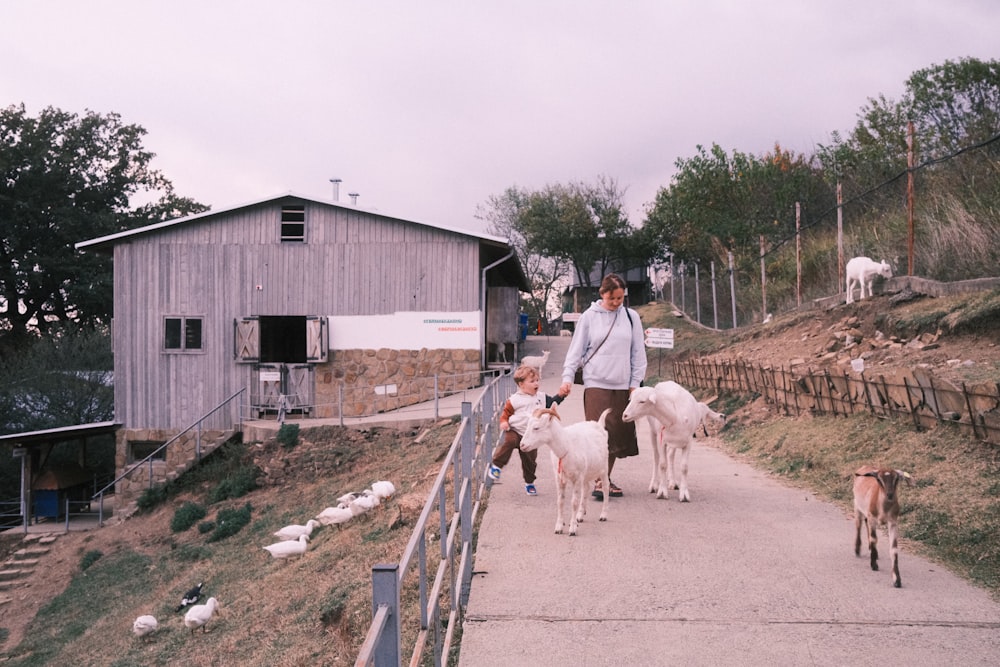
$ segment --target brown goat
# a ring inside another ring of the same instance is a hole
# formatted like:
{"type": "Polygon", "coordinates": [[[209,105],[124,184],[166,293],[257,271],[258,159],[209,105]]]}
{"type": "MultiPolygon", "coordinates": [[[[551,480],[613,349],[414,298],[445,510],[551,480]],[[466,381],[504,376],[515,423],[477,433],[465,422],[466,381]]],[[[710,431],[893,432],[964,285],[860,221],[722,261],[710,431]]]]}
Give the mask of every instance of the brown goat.
{"type": "Polygon", "coordinates": [[[898,565],[898,523],[899,507],[897,486],[901,479],[912,485],[912,478],[909,473],[899,470],[864,466],[855,471],[853,484],[856,534],[855,545],[855,554],[860,556],[861,542],[861,527],[863,519],[867,524],[869,538],[870,564],[872,570],[878,571],[877,534],[876,530],[879,525],[887,526],[892,566],[892,582],[895,587],[902,587],[898,565]]]}

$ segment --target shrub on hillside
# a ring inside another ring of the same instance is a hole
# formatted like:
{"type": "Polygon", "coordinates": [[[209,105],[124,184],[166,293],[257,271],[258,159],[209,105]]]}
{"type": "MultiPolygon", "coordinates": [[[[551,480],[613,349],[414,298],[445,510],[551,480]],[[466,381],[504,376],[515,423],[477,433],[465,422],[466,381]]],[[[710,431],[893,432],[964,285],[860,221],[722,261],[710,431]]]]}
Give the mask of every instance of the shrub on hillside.
{"type": "Polygon", "coordinates": [[[171,521],[171,530],[174,532],[182,532],[187,530],[206,516],[206,511],[204,507],[196,503],[188,501],[177,509],[171,521]]]}
{"type": "Polygon", "coordinates": [[[81,560],[80,569],[84,571],[88,569],[92,565],[104,555],[100,550],[90,550],[85,553],[81,560]]]}
{"type": "Polygon", "coordinates": [[[137,505],[140,511],[150,511],[167,499],[168,495],[168,491],[166,485],[158,485],[147,488],[142,492],[137,500],[137,505]]]}
{"type": "Polygon", "coordinates": [[[249,502],[241,508],[229,508],[220,510],[216,518],[216,524],[214,532],[208,537],[208,542],[214,542],[231,536],[239,532],[242,528],[250,523],[252,508],[249,502]]]}
{"type": "Polygon", "coordinates": [[[215,503],[231,498],[235,499],[243,496],[257,488],[256,482],[259,471],[255,466],[244,466],[229,473],[227,477],[211,491],[208,502],[215,503]]]}
{"type": "Polygon", "coordinates": [[[286,448],[291,448],[298,444],[300,426],[296,424],[283,423],[279,428],[276,438],[281,445],[286,448]]]}

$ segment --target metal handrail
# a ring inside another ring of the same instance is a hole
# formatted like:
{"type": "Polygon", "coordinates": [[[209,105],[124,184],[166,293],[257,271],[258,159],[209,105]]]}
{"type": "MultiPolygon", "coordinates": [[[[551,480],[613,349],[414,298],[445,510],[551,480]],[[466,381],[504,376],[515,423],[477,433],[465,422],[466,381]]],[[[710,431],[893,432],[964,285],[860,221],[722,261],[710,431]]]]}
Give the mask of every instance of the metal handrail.
{"type": "MultiPolygon", "coordinates": [[[[435,418],[439,418],[438,404],[441,399],[458,394],[467,394],[471,392],[481,392],[484,387],[481,383],[495,380],[509,369],[488,369],[490,370],[470,371],[445,375],[421,376],[427,380],[433,380],[433,401],[435,405],[435,418]],[[443,388],[447,380],[452,378],[467,377],[474,374],[480,375],[477,386],[454,389],[443,388]]],[[[309,403],[299,394],[287,394],[281,395],[286,401],[285,411],[304,411],[314,415],[324,408],[330,408],[334,414],[331,418],[338,418],[342,427],[346,420],[372,416],[384,411],[377,409],[377,399],[371,410],[358,414],[344,415],[344,392],[346,388],[354,391],[368,389],[375,390],[393,383],[354,383],[348,384],[341,382],[338,388],[337,402],[309,403]]],[[[248,396],[249,400],[246,404],[246,414],[265,411],[272,411],[282,415],[281,405],[273,404],[254,403],[254,398],[260,399],[260,395],[250,392],[248,396]]],[[[404,413],[408,410],[422,411],[422,404],[427,401],[414,399],[409,404],[386,410],[398,414],[404,413]]]]}
{"type": "Polygon", "coordinates": [[[512,373],[507,371],[484,388],[475,403],[463,402],[461,424],[398,563],[377,564],[372,567],[372,621],[355,663],[356,666],[396,667],[402,664],[422,664],[424,651],[431,645],[434,665],[444,664],[462,620],[471,585],[473,557],[472,549],[474,526],[490,488],[486,485],[486,467],[501,433],[497,425],[497,418],[507,397],[514,389],[512,373]],[[419,613],[419,629],[410,659],[402,660],[402,615],[419,613]],[[404,582],[412,571],[417,577],[418,605],[402,608],[400,600],[404,582]],[[428,533],[439,534],[440,551],[433,556],[439,559],[434,572],[429,568],[428,533]],[[430,530],[435,516],[439,521],[435,530],[430,530]],[[453,478],[454,485],[447,484],[449,476],[453,478]],[[449,492],[454,503],[448,503],[449,492]]]}
{"type": "Polygon", "coordinates": [[[199,428],[199,435],[196,445],[196,455],[199,460],[201,456],[200,445],[200,427],[203,421],[241,395],[246,391],[245,386],[233,394],[186,428],[182,430],[144,458],[128,467],[111,482],[92,495],[91,500],[99,498],[101,507],[98,524],[103,526],[103,502],[105,492],[113,487],[143,465],[148,463],[149,469],[149,487],[153,487],[152,463],[154,459],[161,451],[165,451],[167,447],[195,428],[199,428]]]}

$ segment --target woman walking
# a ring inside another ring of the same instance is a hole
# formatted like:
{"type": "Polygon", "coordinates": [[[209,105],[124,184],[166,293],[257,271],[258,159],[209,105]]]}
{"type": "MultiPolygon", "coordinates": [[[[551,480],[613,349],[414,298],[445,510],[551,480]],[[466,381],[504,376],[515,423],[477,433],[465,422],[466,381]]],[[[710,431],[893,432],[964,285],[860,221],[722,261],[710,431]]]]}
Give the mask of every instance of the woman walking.
{"type": "MultiPolygon", "coordinates": [[[[600,299],[592,304],[581,316],[577,324],[565,359],[559,395],[570,394],[577,369],[582,366],[583,399],[585,419],[596,421],[605,409],[611,409],[606,421],[609,438],[609,481],[616,459],[638,455],[635,423],[624,423],[621,418],[632,391],[640,385],[645,376],[647,365],[643,328],[638,313],[624,305],[626,285],[623,279],[615,274],[607,274],[602,281],[599,290],[600,299]]],[[[608,492],[611,497],[621,497],[623,491],[610,481],[608,492]]],[[[602,499],[604,491],[598,481],[593,492],[594,496],[602,499]]]]}

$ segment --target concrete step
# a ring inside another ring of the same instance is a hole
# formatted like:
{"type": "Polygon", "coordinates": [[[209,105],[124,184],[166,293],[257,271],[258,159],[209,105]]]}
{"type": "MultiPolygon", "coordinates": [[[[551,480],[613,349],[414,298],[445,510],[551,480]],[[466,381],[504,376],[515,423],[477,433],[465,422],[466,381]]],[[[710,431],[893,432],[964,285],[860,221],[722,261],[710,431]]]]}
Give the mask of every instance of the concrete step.
{"type": "Polygon", "coordinates": [[[30,573],[30,570],[28,570],[17,568],[6,568],[0,571],[0,581],[15,581],[20,579],[30,573]]]}
{"type": "Polygon", "coordinates": [[[30,559],[35,559],[46,554],[51,550],[47,547],[36,547],[30,548],[30,547],[15,551],[12,555],[12,561],[19,561],[23,562],[30,559]]]}

